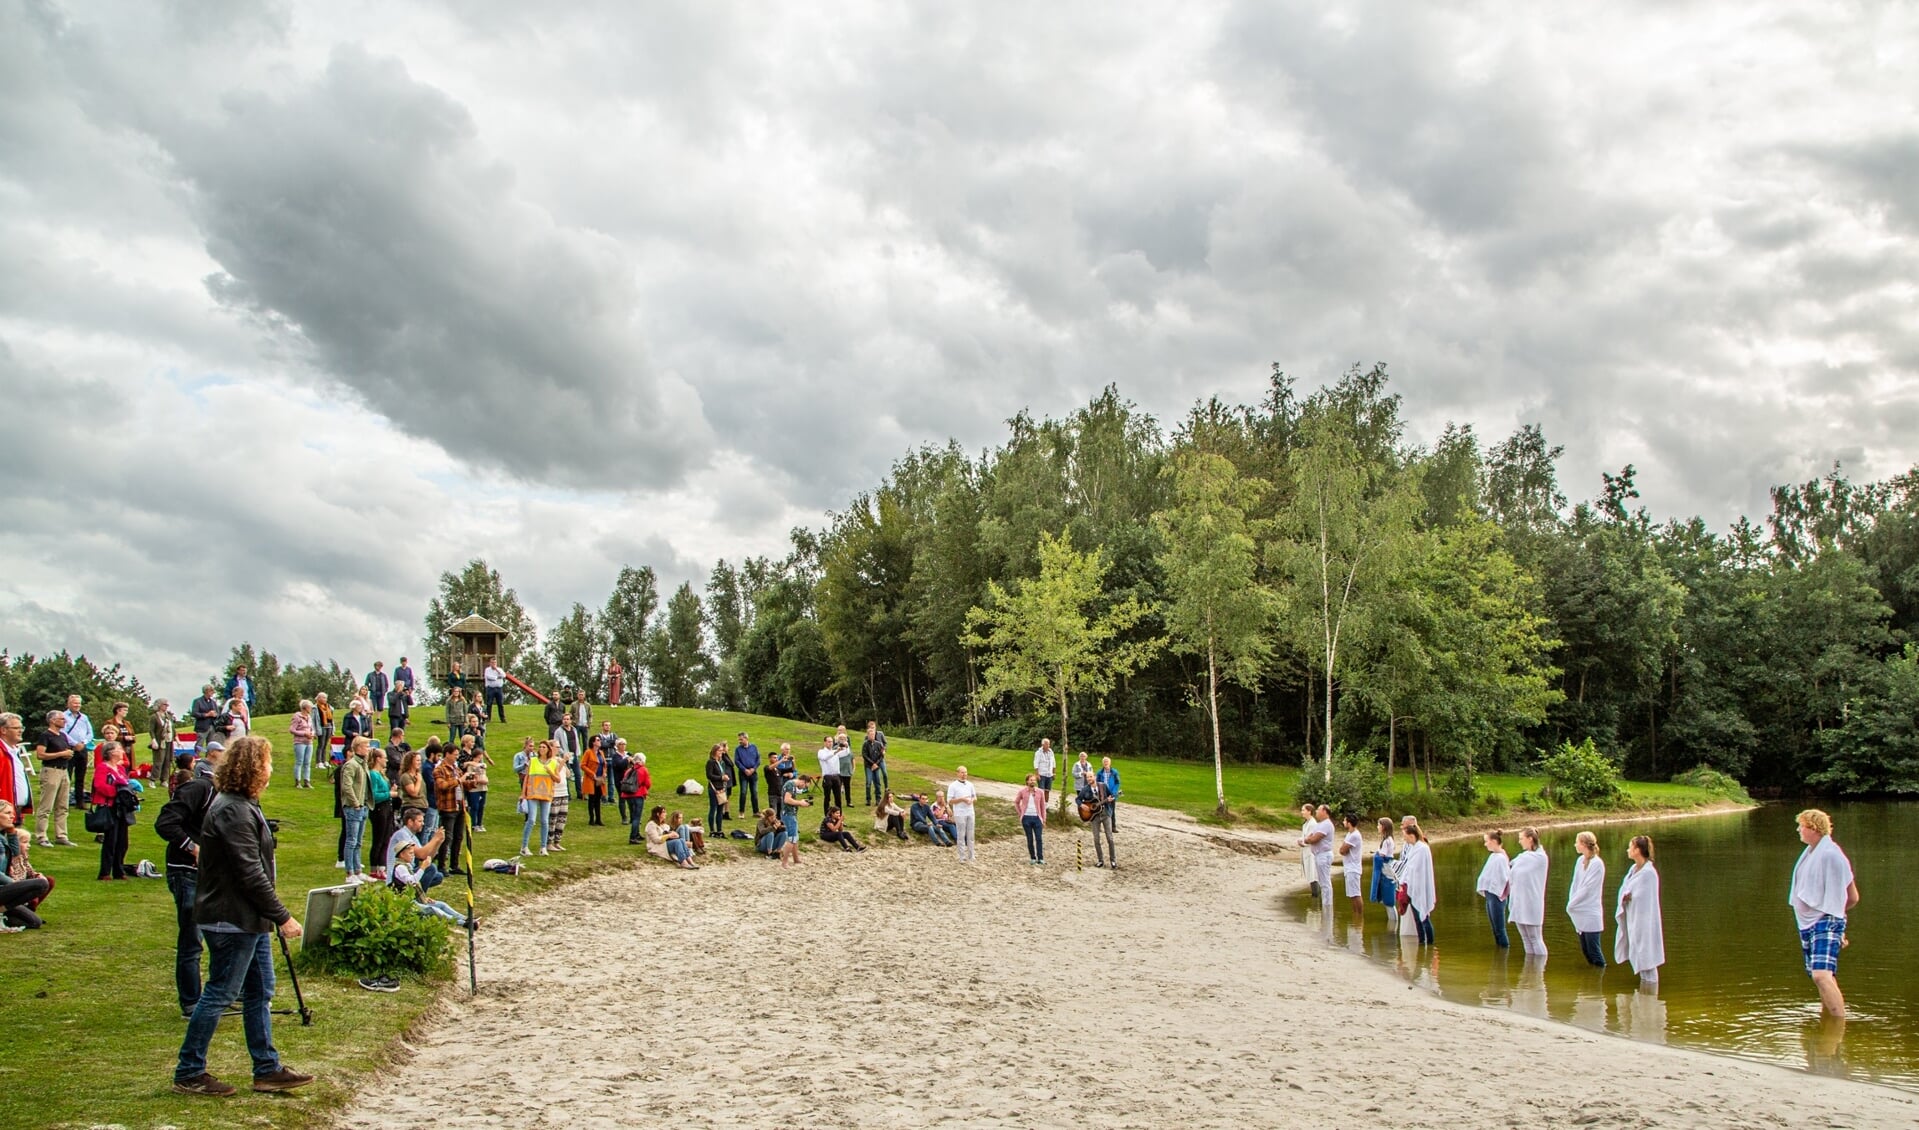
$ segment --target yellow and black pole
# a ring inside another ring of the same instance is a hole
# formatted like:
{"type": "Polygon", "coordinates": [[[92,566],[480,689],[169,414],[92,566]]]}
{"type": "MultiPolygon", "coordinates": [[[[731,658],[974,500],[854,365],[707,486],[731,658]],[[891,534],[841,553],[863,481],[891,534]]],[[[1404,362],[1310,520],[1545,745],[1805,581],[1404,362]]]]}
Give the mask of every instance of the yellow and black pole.
{"type": "Polygon", "coordinates": [[[470,811],[463,808],[460,814],[463,829],[461,866],[465,874],[466,890],[466,930],[468,938],[469,980],[470,995],[477,995],[477,981],[475,957],[475,900],[472,853],[472,828],[470,811]]]}

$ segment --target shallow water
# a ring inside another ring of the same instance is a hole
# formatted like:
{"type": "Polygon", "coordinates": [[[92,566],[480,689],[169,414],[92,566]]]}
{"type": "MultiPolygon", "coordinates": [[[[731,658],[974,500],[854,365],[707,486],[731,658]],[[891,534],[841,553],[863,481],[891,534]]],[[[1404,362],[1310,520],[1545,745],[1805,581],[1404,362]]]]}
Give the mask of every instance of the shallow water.
{"type": "MultiPolygon", "coordinates": [[[[1830,806],[1838,840],[1852,860],[1862,899],[1847,922],[1849,941],[1838,974],[1851,1017],[1842,1024],[1821,1019],[1815,990],[1804,971],[1793,914],[1785,902],[1792,869],[1801,849],[1793,817],[1800,806],[1768,806],[1743,814],[1594,827],[1607,866],[1605,956],[1612,962],[1614,909],[1628,838],[1641,832],[1652,835],[1661,878],[1667,962],[1654,989],[1643,990],[1629,967],[1590,968],[1563,908],[1571,879],[1576,827],[1541,832],[1550,859],[1545,962],[1524,960],[1515,930],[1510,954],[1496,949],[1474,885],[1486,855],[1478,839],[1442,843],[1433,850],[1440,897],[1433,918],[1437,945],[1423,951],[1388,928],[1384,907],[1368,902],[1358,929],[1343,896],[1329,911],[1300,891],[1296,909],[1327,943],[1390,964],[1411,982],[1455,1001],[1499,1007],[1644,1040],[1705,1049],[1829,1074],[1919,1089],[1919,979],[1912,975],[1911,931],[1919,925],[1919,896],[1894,874],[1895,852],[1910,854],[1919,823],[1919,804],[1856,803],[1830,806]]],[[[1367,830],[1367,891],[1377,835],[1367,830]]],[[[1517,852],[1517,834],[1508,828],[1505,847],[1517,852]]]]}

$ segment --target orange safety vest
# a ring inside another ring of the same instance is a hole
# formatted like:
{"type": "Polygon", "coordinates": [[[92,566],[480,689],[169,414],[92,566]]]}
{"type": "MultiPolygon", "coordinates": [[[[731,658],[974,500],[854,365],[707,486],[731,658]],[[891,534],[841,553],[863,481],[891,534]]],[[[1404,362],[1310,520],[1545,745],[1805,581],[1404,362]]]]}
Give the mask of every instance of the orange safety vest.
{"type": "Polygon", "coordinates": [[[531,801],[552,801],[555,789],[555,779],[547,763],[538,757],[529,759],[522,798],[531,801]]]}

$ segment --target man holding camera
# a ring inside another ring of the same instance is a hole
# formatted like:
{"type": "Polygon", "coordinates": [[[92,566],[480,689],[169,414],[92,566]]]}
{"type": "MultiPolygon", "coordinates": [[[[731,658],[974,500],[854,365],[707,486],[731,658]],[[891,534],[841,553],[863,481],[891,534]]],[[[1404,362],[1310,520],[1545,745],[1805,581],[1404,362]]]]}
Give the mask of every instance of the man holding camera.
{"type": "Polygon", "coordinates": [[[158,814],[153,827],[166,844],[165,859],[167,884],[176,904],[176,988],[182,1016],[191,1017],[202,993],[201,962],[203,939],[194,916],[198,881],[198,856],[203,818],[215,794],[215,771],[225,752],[220,741],[211,740],[204,754],[195,761],[191,777],[180,785],[158,814]]]}

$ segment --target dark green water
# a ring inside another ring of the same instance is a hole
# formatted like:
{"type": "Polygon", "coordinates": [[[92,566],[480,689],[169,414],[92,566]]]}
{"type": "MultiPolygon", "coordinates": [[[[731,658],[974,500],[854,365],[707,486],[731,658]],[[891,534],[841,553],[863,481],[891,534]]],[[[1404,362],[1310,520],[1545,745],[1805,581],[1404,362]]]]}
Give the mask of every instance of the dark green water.
{"type": "MultiPolygon", "coordinates": [[[[1495,949],[1474,885],[1486,855],[1478,840],[1442,843],[1433,850],[1440,897],[1433,917],[1437,946],[1424,952],[1388,931],[1383,907],[1367,902],[1362,926],[1355,928],[1343,898],[1329,915],[1301,891],[1296,908],[1328,943],[1392,965],[1412,983],[1455,1001],[1503,1008],[1642,1040],[1686,1046],[1919,1090],[1919,987],[1911,932],[1919,925],[1919,901],[1907,872],[1895,872],[1895,854],[1910,858],[1919,824],[1919,804],[1826,804],[1835,821],[1835,836],[1853,863],[1862,899],[1848,920],[1849,940],[1837,974],[1851,1014],[1843,1025],[1821,1020],[1816,992],[1805,974],[1792,913],[1786,902],[1791,872],[1801,850],[1793,817],[1803,805],[1771,806],[1730,816],[1594,826],[1607,867],[1605,952],[1609,964],[1603,974],[1586,965],[1563,907],[1573,872],[1575,828],[1543,831],[1542,843],[1551,858],[1545,936],[1550,953],[1544,963],[1524,961],[1516,931],[1509,955],[1495,949]],[[1631,969],[1612,966],[1614,909],[1628,838],[1642,832],[1653,836],[1661,878],[1666,956],[1656,992],[1643,992],[1631,969]]],[[[1516,823],[1507,832],[1508,852],[1517,851],[1516,823]]],[[[1368,832],[1367,881],[1374,837],[1368,832]]]]}

